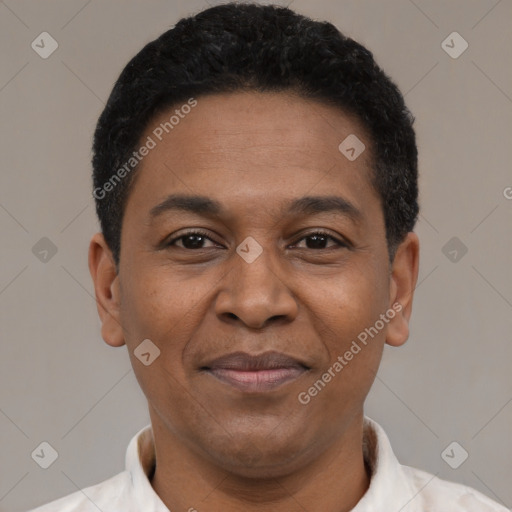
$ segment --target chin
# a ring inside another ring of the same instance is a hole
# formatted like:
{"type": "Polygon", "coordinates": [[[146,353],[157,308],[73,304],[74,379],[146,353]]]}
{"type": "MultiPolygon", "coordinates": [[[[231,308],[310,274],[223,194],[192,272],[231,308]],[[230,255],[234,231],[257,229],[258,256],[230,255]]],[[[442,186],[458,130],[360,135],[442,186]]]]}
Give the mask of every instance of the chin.
{"type": "Polygon", "coordinates": [[[306,463],[304,455],[307,451],[305,444],[299,443],[297,433],[290,433],[286,439],[277,439],[267,432],[259,436],[253,431],[248,434],[234,434],[220,441],[209,440],[207,444],[209,457],[215,465],[222,467],[226,471],[241,478],[262,479],[283,477],[297,469],[302,463],[306,463]],[[216,447],[215,453],[211,449],[212,445],[216,447]]]}

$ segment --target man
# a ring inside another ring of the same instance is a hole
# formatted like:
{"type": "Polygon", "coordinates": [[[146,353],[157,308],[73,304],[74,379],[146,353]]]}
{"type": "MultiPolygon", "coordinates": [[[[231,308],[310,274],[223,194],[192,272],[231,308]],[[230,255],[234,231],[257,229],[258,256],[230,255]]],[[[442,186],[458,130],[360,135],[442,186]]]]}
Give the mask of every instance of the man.
{"type": "Polygon", "coordinates": [[[406,341],[418,271],[419,241],[413,230],[417,216],[417,153],[411,116],[398,89],[373,61],[371,53],[327,23],[315,22],[281,7],[226,3],[183,20],[145,48],[125,67],[99,120],[94,141],[94,194],[102,231],[91,240],[89,259],[104,339],[111,346],[127,346],[136,376],[148,400],[151,425],[135,436],[127,450],[127,470],[109,480],[36,510],[40,512],[195,511],[221,512],[244,511],[409,512],[505,511],[502,507],[476,491],[399,464],[381,427],[365,416],[363,406],[378,369],[384,345],[400,346],[406,341]]]}

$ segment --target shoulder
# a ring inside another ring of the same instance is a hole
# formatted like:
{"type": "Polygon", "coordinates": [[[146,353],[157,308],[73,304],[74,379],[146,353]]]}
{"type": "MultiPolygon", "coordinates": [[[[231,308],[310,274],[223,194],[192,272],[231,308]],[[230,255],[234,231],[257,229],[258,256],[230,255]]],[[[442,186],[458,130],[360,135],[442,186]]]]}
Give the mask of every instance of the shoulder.
{"type": "Polygon", "coordinates": [[[99,512],[97,511],[107,512],[121,510],[119,507],[126,507],[122,510],[128,512],[129,499],[130,477],[129,473],[125,471],[100,483],[75,492],[67,496],[32,510],[29,512],[99,512]]]}
{"type": "Polygon", "coordinates": [[[511,512],[507,508],[492,500],[478,491],[465,485],[443,480],[427,472],[407,466],[403,466],[404,471],[409,477],[424,510],[428,510],[434,512],[511,512]]]}

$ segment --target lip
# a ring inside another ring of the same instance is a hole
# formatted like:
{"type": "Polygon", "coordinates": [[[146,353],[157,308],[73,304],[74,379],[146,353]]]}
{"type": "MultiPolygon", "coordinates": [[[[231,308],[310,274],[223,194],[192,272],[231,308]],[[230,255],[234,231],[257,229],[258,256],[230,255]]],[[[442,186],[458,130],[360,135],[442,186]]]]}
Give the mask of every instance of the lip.
{"type": "Polygon", "coordinates": [[[235,352],[216,359],[201,368],[204,371],[217,379],[238,389],[245,392],[260,392],[271,391],[287,383],[297,379],[311,368],[294,358],[281,353],[271,351],[256,355],[240,352],[235,352]]]}

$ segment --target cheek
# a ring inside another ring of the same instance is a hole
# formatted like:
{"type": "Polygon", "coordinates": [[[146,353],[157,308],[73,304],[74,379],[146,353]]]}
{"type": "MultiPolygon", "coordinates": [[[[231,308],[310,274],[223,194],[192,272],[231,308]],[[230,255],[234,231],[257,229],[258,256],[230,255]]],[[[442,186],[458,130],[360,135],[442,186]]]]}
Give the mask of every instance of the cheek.
{"type": "MultiPolygon", "coordinates": [[[[190,399],[189,394],[184,391],[186,377],[183,365],[183,353],[194,328],[194,323],[200,313],[197,306],[199,290],[192,294],[166,277],[166,273],[161,268],[146,272],[139,270],[136,278],[124,283],[121,313],[121,320],[125,333],[126,343],[134,372],[141,388],[152,407],[168,416],[173,416],[173,411],[183,411],[190,399]],[[147,345],[142,345],[143,340],[150,340],[153,345],[147,345]],[[143,346],[147,347],[143,352],[139,349],[143,346]],[[141,355],[149,352],[149,357],[141,355]]],[[[171,423],[180,423],[180,417],[173,418],[171,423]]]]}
{"type": "Polygon", "coordinates": [[[387,278],[386,270],[380,269],[378,265],[354,265],[345,270],[335,273],[321,280],[302,277],[304,299],[320,332],[323,327],[328,333],[327,338],[330,342],[330,349],[342,349],[367,328],[373,326],[378,319],[380,314],[385,312],[388,306],[389,284],[387,278]]]}
{"type": "Polygon", "coordinates": [[[150,334],[160,337],[173,328],[179,330],[181,325],[186,321],[188,314],[193,312],[194,306],[200,299],[200,290],[196,287],[192,289],[176,277],[172,271],[160,267],[156,268],[152,266],[147,268],[139,264],[133,278],[129,277],[123,281],[122,305],[123,325],[129,325],[131,330],[138,335],[148,336],[150,334]]]}
{"type": "Polygon", "coordinates": [[[342,409],[347,411],[360,406],[370,389],[379,366],[385,341],[387,324],[379,319],[388,309],[388,284],[386,271],[377,265],[366,264],[361,266],[357,265],[322,280],[322,284],[314,286],[312,280],[304,282],[304,297],[308,296],[308,307],[311,313],[312,324],[321,341],[324,355],[321,364],[309,382],[310,387],[304,390],[308,396],[315,400],[317,405],[329,403],[334,418],[342,409]]]}
{"type": "MultiPolygon", "coordinates": [[[[183,348],[189,338],[188,334],[195,314],[194,307],[195,297],[187,294],[184,289],[166,277],[166,273],[159,269],[145,272],[142,268],[136,272],[137,278],[130,278],[123,281],[121,308],[121,321],[125,334],[125,339],[135,372],[140,374],[143,379],[147,379],[146,374],[154,375],[154,371],[148,372],[147,368],[163,366],[177,376],[181,374],[181,365],[183,348]],[[149,340],[158,348],[152,348],[158,355],[154,363],[147,367],[135,358],[139,346],[145,340],[149,340]]],[[[163,380],[168,380],[162,375],[163,380]]]]}

